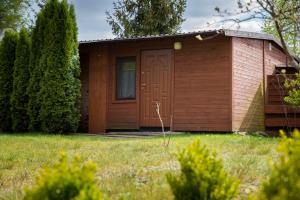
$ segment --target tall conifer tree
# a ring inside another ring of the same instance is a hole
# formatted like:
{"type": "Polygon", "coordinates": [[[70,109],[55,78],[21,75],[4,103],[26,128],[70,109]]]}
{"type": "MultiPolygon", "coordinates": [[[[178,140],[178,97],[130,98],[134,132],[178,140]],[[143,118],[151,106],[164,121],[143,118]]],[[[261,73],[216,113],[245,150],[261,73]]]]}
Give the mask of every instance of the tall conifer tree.
{"type": "Polygon", "coordinates": [[[12,92],[13,82],[13,67],[14,65],[16,48],[18,37],[17,33],[10,31],[6,31],[2,40],[0,47],[0,130],[5,131],[11,131],[11,125],[10,102],[10,97],[12,92]]]}
{"type": "Polygon", "coordinates": [[[77,129],[80,116],[79,111],[80,86],[79,75],[80,70],[79,65],[77,31],[74,10],[73,6],[69,6],[66,0],[60,2],[57,0],[50,0],[46,5],[44,12],[46,23],[42,55],[40,61],[41,68],[43,71],[43,75],[40,84],[40,88],[39,95],[41,104],[39,116],[42,131],[58,133],[67,132],[75,132],[77,129]]]}
{"type": "Polygon", "coordinates": [[[77,130],[79,124],[80,116],[80,108],[81,90],[80,71],[81,73],[80,67],[78,41],[78,30],[76,21],[76,17],[74,5],[70,5],[69,10],[69,15],[68,20],[72,28],[70,32],[72,36],[72,43],[71,68],[73,72],[73,82],[72,86],[73,100],[74,105],[71,107],[72,111],[72,120],[76,120],[73,123],[77,130]]]}
{"type": "Polygon", "coordinates": [[[30,47],[30,38],[28,33],[26,29],[22,28],[20,32],[18,41],[16,49],[16,58],[14,63],[13,80],[13,89],[11,97],[11,107],[12,127],[13,131],[17,132],[18,131],[27,131],[28,127],[28,117],[27,113],[28,97],[26,90],[28,85],[29,79],[29,69],[30,47]]]}
{"type": "Polygon", "coordinates": [[[186,0],[114,0],[113,3],[113,8],[114,10],[110,12],[106,12],[107,17],[107,21],[111,27],[114,35],[121,37],[141,36],[148,35],[171,34],[175,33],[179,30],[181,25],[184,21],[183,15],[186,8],[186,0]]]}
{"type": "Polygon", "coordinates": [[[32,34],[32,45],[30,57],[30,77],[29,84],[27,89],[27,93],[29,98],[28,107],[27,111],[29,116],[29,130],[34,131],[40,131],[39,112],[41,103],[38,94],[40,90],[40,81],[42,77],[43,73],[43,69],[40,62],[42,55],[44,43],[45,29],[47,22],[45,18],[45,14],[49,9],[49,5],[41,10],[37,17],[36,23],[33,29],[32,34]]]}

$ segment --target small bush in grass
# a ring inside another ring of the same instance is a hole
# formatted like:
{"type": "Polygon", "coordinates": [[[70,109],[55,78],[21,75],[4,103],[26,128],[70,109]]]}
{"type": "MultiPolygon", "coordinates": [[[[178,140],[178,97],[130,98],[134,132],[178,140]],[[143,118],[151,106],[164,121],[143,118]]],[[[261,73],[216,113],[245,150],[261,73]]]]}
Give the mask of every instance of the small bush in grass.
{"type": "Polygon", "coordinates": [[[261,192],[259,194],[258,198],[264,200],[268,199],[269,200],[300,200],[300,133],[297,129],[293,133],[291,138],[286,137],[285,133],[283,131],[281,132],[282,138],[278,148],[279,157],[278,161],[271,164],[272,170],[271,176],[269,178],[262,186],[261,192]]]}
{"type": "Polygon", "coordinates": [[[25,188],[25,200],[35,200],[39,199],[56,200],[97,200],[102,199],[101,191],[97,188],[95,180],[96,165],[91,161],[84,164],[80,164],[82,163],[81,159],[77,156],[72,162],[68,162],[67,157],[64,153],[60,159],[58,163],[51,167],[44,168],[36,180],[36,185],[31,188],[25,188]]]}
{"type": "Polygon", "coordinates": [[[167,179],[171,187],[171,189],[174,195],[175,199],[180,200],[214,200],[223,200],[232,199],[237,196],[238,182],[233,178],[229,177],[223,168],[222,161],[216,158],[216,154],[209,151],[205,145],[201,145],[200,141],[195,141],[185,149],[178,153],[178,158],[181,168],[180,174],[176,175],[168,174],[167,179]]]}

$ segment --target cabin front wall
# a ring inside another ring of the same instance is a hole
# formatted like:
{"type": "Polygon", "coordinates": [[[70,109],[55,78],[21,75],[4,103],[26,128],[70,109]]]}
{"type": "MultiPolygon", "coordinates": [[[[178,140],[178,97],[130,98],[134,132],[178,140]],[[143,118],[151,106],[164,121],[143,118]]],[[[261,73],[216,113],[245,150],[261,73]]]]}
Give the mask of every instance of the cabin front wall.
{"type": "Polygon", "coordinates": [[[174,67],[174,71],[172,89],[172,100],[171,98],[172,107],[170,121],[164,123],[166,127],[172,126],[172,130],[183,131],[231,131],[231,56],[230,52],[231,45],[230,38],[226,38],[221,36],[207,41],[200,41],[194,38],[185,38],[177,39],[136,42],[129,42],[111,44],[109,47],[109,73],[107,115],[107,129],[140,129],[141,92],[141,52],[147,50],[169,49],[173,51],[174,67]],[[136,56],[137,65],[136,72],[136,100],[116,100],[115,96],[116,86],[116,77],[115,62],[116,58],[124,56],[136,56]],[[174,42],[181,42],[182,46],[182,50],[173,50],[174,42]]]}
{"type": "Polygon", "coordinates": [[[166,127],[171,126],[174,131],[253,131],[264,130],[264,105],[268,104],[266,96],[266,76],[274,73],[275,65],[286,64],[286,56],[276,44],[266,41],[253,39],[219,36],[212,39],[200,41],[193,37],[189,37],[173,39],[164,39],[144,41],[109,43],[105,44],[86,44],[80,46],[82,94],[80,132],[102,133],[110,129],[139,129],[141,125],[140,121],[141,93],[141,56],[143,51],[169,49],[172,53],[173,65],[171,107],[172,122],[164,122],[166,127]],[[136,56],[136,100],[116,100],[116,57],[136,56]],[[175,42],[181,42],[182,48],[178,50],[173,50],[175,42]]]}
{"type": "Polygon", "coordinates": [[[99,133],[104,132],[109,129],[140,129],[141,83],[141,52],[148,50],[155,50],[168,49],[172,51],[173,67],[172,81],[171,88],[172,92],[171,99],[171,111],[170,122],[164,122],[166,127],[172,126],[173,131],[232,131],[231,94],[232,75],[231,68],[231,37],[218,36],[212,39],[200,41],[193,37],[145,41],[110,43],[112,44],[100,45],[95,44],[89,45],[81,45],[81,54],[83,54],[88,58],[82,60],[83,66],[88,66],[88,70],[85,69],[82,78],[86,77],[86,73],[88,73],[88,81],[88,85],[83,85],[82,96],[88,96],[88,100],[81,104],[83,108],[88,109],[88,114],[84,115],[88,120],[89,133],[99,133]],[[136,56],[136,100],[116,100],[115,96],[116,92],[116,58],[125,56],[136,56]],[[174,50],[174,42],[181,42],[182,46],[182,50],[174,50]],[[88,102],[88,106],[83,105],[88,102]]]}
{"type": "Polygon", "coordinates": [[[231,46],[230,38],[221,36],[210,40],[198,41],[193,39],[182,41],[183,45],[182,50],[175,52],[175,63],[174,100],[174,129],[181,131],[231,131],[231,46]]]}

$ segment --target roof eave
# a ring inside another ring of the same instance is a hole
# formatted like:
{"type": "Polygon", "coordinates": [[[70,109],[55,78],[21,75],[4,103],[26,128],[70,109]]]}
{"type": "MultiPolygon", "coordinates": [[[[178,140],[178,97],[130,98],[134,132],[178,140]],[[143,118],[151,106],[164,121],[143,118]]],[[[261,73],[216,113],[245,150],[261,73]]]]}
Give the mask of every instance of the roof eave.
{"type": "Polygon", "coordinates": [[[219,34],[223,33],[223,30],[221,29],[219,30],[201,31],[195,32],[183,33],[179,33],[172,35],[160,35],[142,36],[138,37],[122,38],[108,39],[98,40],[80,41],[79,44],[99,44],[110,43],[123,42],[142,41],[148,40],[163,39],[170,39],[175,38],[188,37],[195,36],[201,34],[208,35],[215,34],[219,34]]]}

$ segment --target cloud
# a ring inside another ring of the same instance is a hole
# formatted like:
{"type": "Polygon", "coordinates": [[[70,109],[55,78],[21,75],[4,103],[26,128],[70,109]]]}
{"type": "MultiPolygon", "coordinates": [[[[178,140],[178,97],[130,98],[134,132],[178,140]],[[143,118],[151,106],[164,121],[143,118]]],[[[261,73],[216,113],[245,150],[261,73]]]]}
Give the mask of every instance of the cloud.
{"type": "Polygon", "coordinates": [[[236,0],[187,0],[187,7],[185,15],[187,17],[210,17],[217,14],[215,10],[215,7],[217,7],[228,10],[232,10],[232,9],[236,8],[236,0]]]}
{"type": "Polygon", "coordinates": [[[113,37],[110,27],[106,21],[106,17],[105,12],[107,10],[112,10],[112,1],[110,0],[73,0],[75,7],[77,17],[77,21],[79,30],[79,40],[89,40],[103,38],[108,38],[113,37]]]}
{"type": "Polygon", "coordinates": [[[187,7],[185,15],[185,21],[182,26],[182,31],[187,32],[201,30],[218,29],[223,28],[232,29],[236,29],[248,31],[257,31],[257,32],[261,31],[261,21],[253,20],[241,23],[239,25],[228,22],[225,23],[224,20],[225,18],[220,17],[215,10],[216,7],[218,7],[222,10],[226,10],[230,12],[233,12],[237,10],[237,1],[235,0],[187,0],[187,7]]]}

